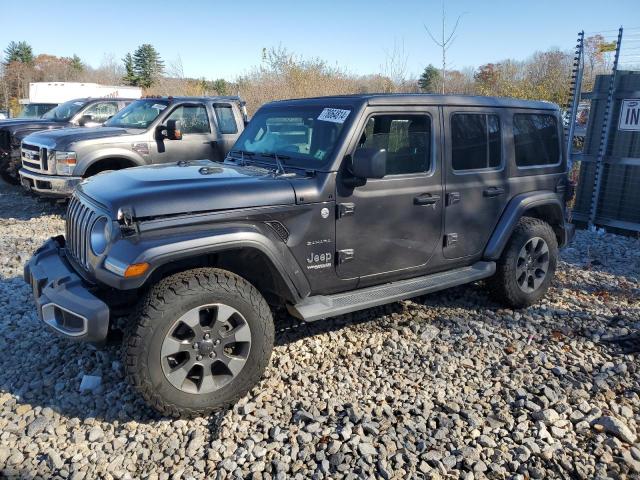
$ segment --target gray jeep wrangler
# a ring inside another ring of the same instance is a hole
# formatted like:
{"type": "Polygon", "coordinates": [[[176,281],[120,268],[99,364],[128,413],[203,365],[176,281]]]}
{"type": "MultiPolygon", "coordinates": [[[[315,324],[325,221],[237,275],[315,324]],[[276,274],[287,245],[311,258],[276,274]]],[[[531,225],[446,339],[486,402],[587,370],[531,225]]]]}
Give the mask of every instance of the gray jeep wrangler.
{"type": "Polygon", "coordinates": [[[559,107],[550,103],[479,97],[424,95],[357,95],[272,102],[259,109],[222,164],[203,160],[134,168],[93,177],[79,184],[68,207],[66,235],[51,239],[37,251],[25,268],[24,277],[32,286],[38,313],[45,324],[71,339],[102,342],[116,326],[114,319],[127,312],[123,350],[128,378],[152,407],[168,415],[204,415],[234,403],[258,382],[270,358],[274,340],[273,309],[283,307],[302,321],[315,321],[484,279],[493,297],[513,308],[530,306],[544,295],[552,281],[560,248],[572,238],[574,228],[565,221],[565,203],[572,190],[567,178],[559,107]]]}

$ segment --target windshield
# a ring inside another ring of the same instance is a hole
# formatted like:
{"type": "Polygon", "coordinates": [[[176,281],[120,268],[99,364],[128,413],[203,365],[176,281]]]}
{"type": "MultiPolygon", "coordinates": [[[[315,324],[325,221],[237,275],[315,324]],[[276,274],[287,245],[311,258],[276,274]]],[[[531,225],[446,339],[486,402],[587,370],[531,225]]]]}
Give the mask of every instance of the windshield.
{"type": "Polygon", "coordinates": [[[18,117],[21,118],[39,118],[56,106],[56,104],[35,104],[31,103],[24,106],[18,117]]]}
{"type": "Polygon", "coordinates": [[[139,100],[132,103],[108,120],[104,125],[110,127],[132,128],[147,129],[152,123],[168,105],[168,101],[152,99],[154,100],[139,100]]]}
{"type": "Polygon", "coordinates": [[[337,145],[342,132],[351,112],[351,109],[326,108],[319,106],[283,107],[269,108],[257,112],[237,141],[231,153],[233,157],[259,155],[267,157],[277,155],[283,159],[300,159],[317,164],[322,164],[328,159],[337,145]]]}
{"type": "Polygon", "coordinates": [[[44,114],[41,118],[56,120],[61,121],[65,121],[69,120],[73,116],[84,106],[86,102],[78,100],[73,100],[61,104],[44,114]]]}

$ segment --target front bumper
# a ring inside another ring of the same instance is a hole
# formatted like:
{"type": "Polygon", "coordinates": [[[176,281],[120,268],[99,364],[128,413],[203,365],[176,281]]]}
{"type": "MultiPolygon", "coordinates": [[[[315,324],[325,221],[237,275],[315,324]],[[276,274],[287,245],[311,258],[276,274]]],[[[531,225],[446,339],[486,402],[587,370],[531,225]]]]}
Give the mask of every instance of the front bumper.
{"type": "Polygon", "coordinates": [[[91,293],[82,279],[71,267],[65,256],[64,237],[58,236],[49,240],[37,250],[24,269],[24,280],[32,286],[33,294],[39,318],[52,329],[65,336],[76,340],[92,342],[101,342],[106,339],[109,327],[110,311],[108,305],[91,293]]]}
{"type": "Polygon", "coordinates": [[[22,167],[19,172],[21,183],[25,189],[36,193],[43,196],[64,198],[70,196],[77,185],[82,181],[82,177],[66,176],[57,176],[33,172],[22,167]]]}

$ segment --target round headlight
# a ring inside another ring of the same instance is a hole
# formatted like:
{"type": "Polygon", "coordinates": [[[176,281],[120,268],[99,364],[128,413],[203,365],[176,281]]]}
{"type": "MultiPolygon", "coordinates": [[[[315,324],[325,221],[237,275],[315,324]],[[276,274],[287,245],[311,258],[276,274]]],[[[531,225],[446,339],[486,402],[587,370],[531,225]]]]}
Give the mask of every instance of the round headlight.
{"type": "Polygon", "coordinates": [[[105,217],[99,217],[94,223],[91,229],[90,236],[90,245],[92,250],[95,255],[99,255],[103,254],[110,240],[111,234],[111,222],[105,217]]]}

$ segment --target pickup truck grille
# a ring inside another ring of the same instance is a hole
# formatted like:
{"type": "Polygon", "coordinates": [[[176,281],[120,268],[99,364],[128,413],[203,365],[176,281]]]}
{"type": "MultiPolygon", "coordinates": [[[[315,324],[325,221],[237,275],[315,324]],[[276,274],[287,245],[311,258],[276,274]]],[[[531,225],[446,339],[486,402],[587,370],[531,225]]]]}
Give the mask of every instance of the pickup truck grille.
{"type": "Polygon", "coordinates": [[[88,270],[89,266],[88,257],[89,249],[90,231],[93,224],[99,215],[92,207],[80,199],[76,194],[71,199],[67,210],[66,229],[66,248],[67,252],[77,264],[83,268],[88,270]]]}
{"type": "Polygon", "coordinates": [[[21,149],[21,158],[23,167],[32,171],[49,173],[49,153],[47,148],[38,145],[23,143],[21,149]]]}

